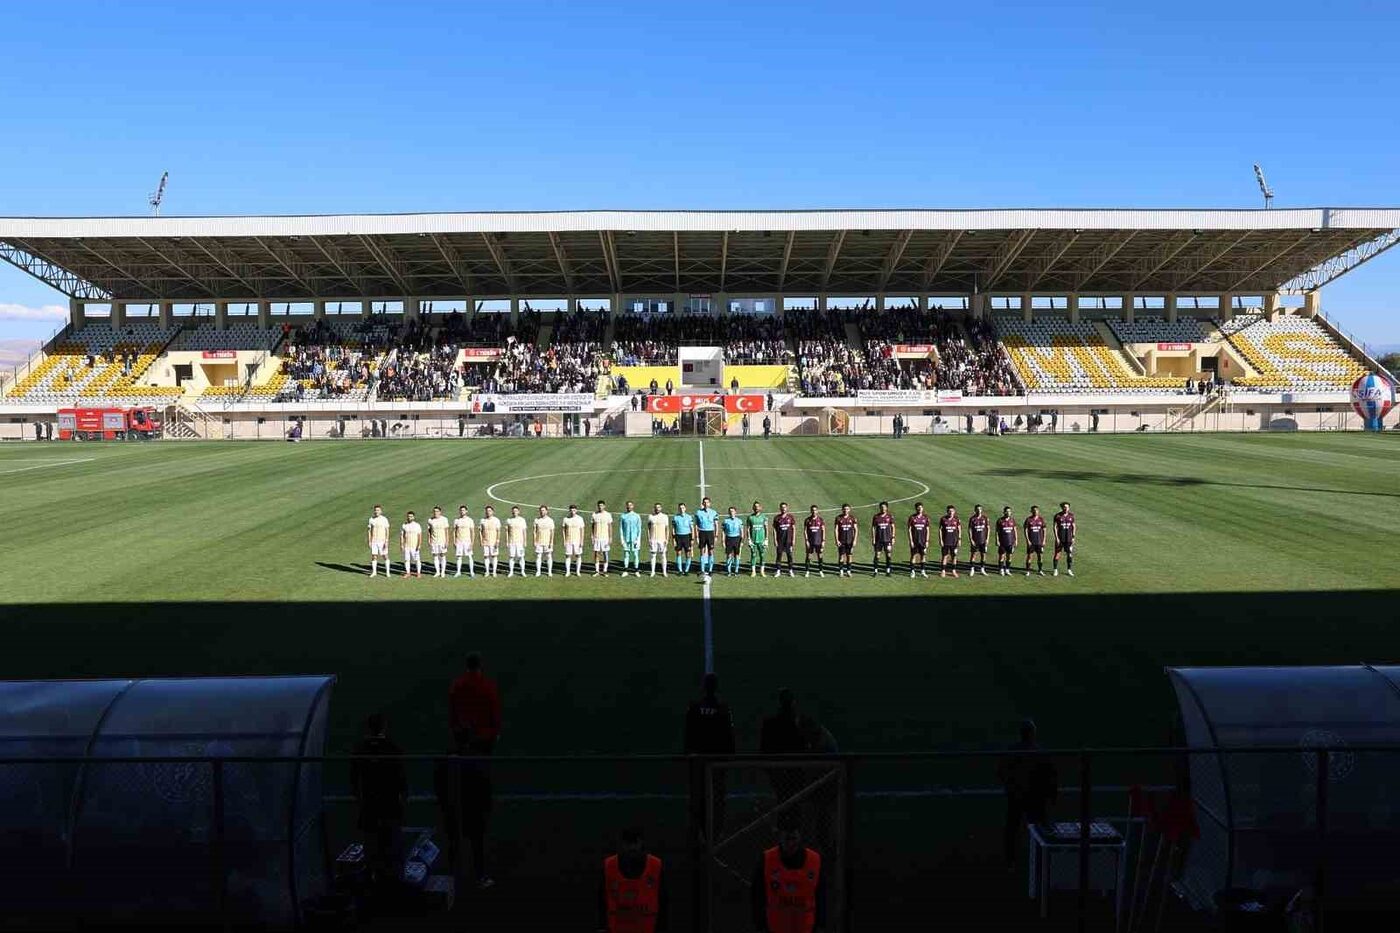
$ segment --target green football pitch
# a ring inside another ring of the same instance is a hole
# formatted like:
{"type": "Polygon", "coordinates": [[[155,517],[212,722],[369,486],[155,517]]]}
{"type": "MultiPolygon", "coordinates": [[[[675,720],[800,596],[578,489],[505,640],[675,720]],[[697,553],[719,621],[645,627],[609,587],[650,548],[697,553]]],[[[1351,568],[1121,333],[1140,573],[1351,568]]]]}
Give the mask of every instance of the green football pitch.
{"type": "Polygon", "coordinates": [[[854,439],[616,440],[25,445],[0,448],[0,509],[8,530],[0,584],[6,643],[0,677],[25,677],[321,672],[337,674],[331,745],[344,749],[367,711],[386,710],[403,745],[428,752],[444,746],[443,692],[470,650],[481,650],[506,695],[505,753],[665,753],[677,750],[680,714],[710,656],[737,715],[741,742],[752,748],[776,687],[790,685],[846,751],[905,750],[998,744],[1024,715],[1035,715],[1055,746],[1157,743],[1165,739],[1173,709],[1163,665],[1393,661],[1400,653],[1393,560],[1400,523],[1400,447],[1395,437],[1347,434],[854,439]],[[894,578],[714,579],[708,601],[697,577],[574,579],[522,579],[369,579],[363,529],[371,504],[381,503],[397,525],[406,510],[510,505],[610,504],[698,503],[702,480],[717,506],[855,506],[864,526],[879,499],[890,500],[901,525],[913,504],[1012,507],[1019,520],[1033,502],[1047,512],[1067,498],[1080,521],[1075,577],[908,579],[901,543],[894,578]]]}
{"type": "MultiPolygon", "coordinates": [[[[0,568],[0,678],[334,673],[329,753],[346,752],[367,712],[387,711],[397,741],[414,752],[446,751],[445,688],[474,649],[501,683],[506,723],[497,756],[679,753],[682,714],[710,657],[735,714],[740,749],[752,751],[777,689],[787,685],[847,752],[1003,747],[1029,714],[1050,747],[1168,744],[1174,708],[1164,665],[1350,663],[1400,658],[1393,559],[1400,525],[1400,447],[1395,436],[1325,435],[723,440],[703,443],[692,439],[34,445],[0,447],[0,506],[7,542],[0,568]],[[405,511],[520,503],[637,505],[697,503],[702,481],[717,505],[855,506],[864,524],[879,500],[890,499],[901,524],[915,503],[1015,509],[1070,500],[1080,523],[1075,577],[877,578],[715,579],[708,591],[695,577],[544,579],[369,579],[363,531],[371,505],[381,502],[397,525],[405,511]]],[[[687,842],[686,768],[675,762],[496,762],[490,857],[499,887],[463,901],[482,929],[574,928],[591,914],[598,862],[622,824],[641,822],[666,863],[698,876],[687,842]]],[[[873,928],[932,911],[1034,922],[1022,887],[1003,870],[992,763],[864,759],[854,767],[853,908],[873,928]]],[[[763,827],[750,831],[721,875],[723,909],[742,916],[742,879],[767,836],[763,827]]],[[[1098,758],[1093,773],[1100,786],[1167,779],[1167,761],[1098,758]]],[[[765,782],[755,775],[730,783],[729,827],[762,824],[765,782]]],[[[337,847],[355,836],[348,806],[331,806],[329,836],[337,847]]],[[[431,826],[437,815],[429,797],[411,805],[409,820],[431,826]]],[[[417,763],[409,775],[414,792],[431,793],[431,772],[417,763]]],[[[1097,812],[1121,812],[1123,793],[1100,791],[1097,812]]],[[[673,890],[680,917],[692,909],[684,881],[673,890]]],[[[344,768],[331,767],[326,789],[344,793],[344,768]]],[[[1062,779],[1073,784],[1076,762],[1062,762],[1062,779]]]]}

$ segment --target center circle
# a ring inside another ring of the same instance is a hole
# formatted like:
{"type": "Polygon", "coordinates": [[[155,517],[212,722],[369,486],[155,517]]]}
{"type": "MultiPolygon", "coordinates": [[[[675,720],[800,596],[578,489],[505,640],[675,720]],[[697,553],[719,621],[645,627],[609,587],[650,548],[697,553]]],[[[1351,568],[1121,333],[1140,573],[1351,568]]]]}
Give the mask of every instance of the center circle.
{"type": "MultiPolygon", "coordinates": [[[[868,478],[883,478],[918,486],[918,491],[906,496],[853,505],[853,509],[873,508],[881,501],[887,501],[891,506],[916,499],[929,493],[930,488],[928,484],[913,478],[884,473],[848,470],[815,470],[798,467],[713,467],[706,473],[753,472],[788,472],[801,474],[844,475],[868,478]]],[[[615,475],[625,473],[695,473],[698,479],[698,472],[693,467],[649,468],[630,468],[572,471],[533,475],[502,480],[487,486],[486,493],[488,498],[505,505],[533,509],[539,502],[527,502],[511,499],[498,494],[498,489],[526,482],[593,475],[615,475]]],[[[839,510],[839,506],[820,508],[819,512],[835,512],[839,510]]]]}

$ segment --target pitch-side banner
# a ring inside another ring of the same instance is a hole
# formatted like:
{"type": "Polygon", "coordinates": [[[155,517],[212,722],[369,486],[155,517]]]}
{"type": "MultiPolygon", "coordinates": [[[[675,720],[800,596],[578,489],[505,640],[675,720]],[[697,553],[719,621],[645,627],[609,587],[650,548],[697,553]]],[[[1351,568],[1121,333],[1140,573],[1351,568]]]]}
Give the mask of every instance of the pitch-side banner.
{"type": "Polygon", "coordinates": [[[894,344],[893,351],[896,357],[902,357],[925,358],[932,356],[934,349],[933,345],[927,344],[894,344]]]}
{"type": "Polygon", "coordinates": [[[475,411],[477,402],[484,406],[489,402],[494,403],[496,413],[542,413],[555,412],[576,413],[593,412],[595,404],[595,395],[582,393],[575,394],[567,393],[553,394],[539,393],[510,395],[490,394],[478,395],[472,402],[475,411]]]}
{"type": "Polygon", "coordinates": [[[861,404],[873,406],[890,406],[947,403],[960,401],[964,395],[960,390],[858,390],[857,401],[861,404]]]}
{"type": "Polygon", "coordinates": [[[201,359],[214,360],[237,359],[237,352],[234,350],[204,350],[201,355],[201,359]]]}
{"type": "Polygon", "coordinates": [[[646,411],[653,413],[678,413],[692,411],[702,406],[722,404],[725,410],[732,414],[762,412],[764,405],[764,396],[758,395],[716,394],[691,394],[647,397],[646,411]]]}
{"type": "Polygon", "coordinates": [[[1157,345],[1157,350],[1162,351],[1188,351],[1192,349],[1193,344],[1185,342],[1159,342],[1157,345]]]}
{"type": "Polygon", "coordinates": [[[502,354],[502,349],[493,347],[467,347],[462,350],[464,360],[469,362],[474,361],[493,361],[499,359],[502,354]]]}

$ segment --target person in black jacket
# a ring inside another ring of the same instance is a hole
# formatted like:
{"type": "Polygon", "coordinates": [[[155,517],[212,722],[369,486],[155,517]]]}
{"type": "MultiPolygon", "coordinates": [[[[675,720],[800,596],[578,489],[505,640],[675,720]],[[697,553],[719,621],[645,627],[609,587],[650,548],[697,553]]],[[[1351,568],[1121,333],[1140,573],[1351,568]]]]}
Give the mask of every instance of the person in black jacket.
{"type": "Polygon", "coordinates": [[[1021,723],[1019,739],[998,765],[998,776],[1006,795],[1006,811],[1003,841],[1004,855],[1008,868],[1014,868],[1017,849],[1023,828],[1028,824],[1043,824],[1047,820],[1049,808],[1058,795],[1058,779],[1054,765],[1050,758],[1039,754],[1036,725],[1032,720],[1026,719],[1021,723]]]}
{"type": "MultiPolygon", "coordinates": [[[[707,673],[702,680],[702,697],[689,705],[685,716],[684,751],[686,755],[733,755],[736,750],[735,734],[732,714],[729,707],[717,698],[718,678],[715,673],[707,673]]],[[[691,800],[694,825],[703,829],[706,823],[706,809],[703,778],[705,762],[697,761],[692,765],[691,780],[691,800]]],[[[726,782],[724,772],[716,768],[712,773],[711,791],[714,801],[714,819],[716,827],[724,826],[726,782]]]]}
{"type": "Polygon", "coordinates": [[[403,823],[407,791],[407,780],[404,762],[394,757],[403,755],[403,750],[387,737],[387,718],[377,712],[368,717],[365,723],[365,735],[352,749],[352,756],[391,756],[387,758],[355,757],[350,764],[350,784],[359,808],[358,827],[364,835],[367,860],[372,880],[381,883],[397,877],[392,860],[397,836],[403,823]]]}

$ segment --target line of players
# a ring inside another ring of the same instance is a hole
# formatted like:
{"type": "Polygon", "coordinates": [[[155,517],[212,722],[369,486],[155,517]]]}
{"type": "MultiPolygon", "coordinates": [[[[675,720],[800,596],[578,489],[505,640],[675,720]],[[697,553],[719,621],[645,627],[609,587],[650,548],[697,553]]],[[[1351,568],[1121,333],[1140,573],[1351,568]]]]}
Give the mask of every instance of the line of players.
{"type": "MultiPolygon", "coordinates": [[[[706,496],[694,514],[679,502],[675,514],[667,514],[659,502],[643,517],[629,500],[616,520],[602,499],[586,519],[572,503],[557,526],[546,504],[530,524],[515,505],[503,521],[489,504],[478,523],[463,504],[451,523],[437,506],[423,528],[411,510],[398,531],[405,576],[422,576],[421,549],[426,536],[436,578],[447,578],[449,540],[457,562],[452,576],[461,577],[464,559],[469,577],[476,577],[475,547],[481,543],[484,577],[498,577],[498,558],[504,541],[509,577],[526,575],[527,540],[534,544],[534,576],[553,576],[556,535],[563,540],[564,576],[582,576],[585,535],[591,539],[594,576],[609,575],[614,523],[622,549],[621,576],[642,576],[641,555],[644,525],[649,549],[650,575],[668,577],[668,554],[673,548],[678,575],[689,575],[698,549],[701,574],[707,581],[714,570],[717,541],[723,545],[726,577],[742,574],[742,548],[748,545],[750,576],[768,576],[769,537],[772,531],[775,575],[795,577],[794,550],[798,520],[785,501],[771,520],[757,500],[743,517],[732,506],[722,518],[706,496]]],[[[1032,557],[1041,576],[1047,531],[1053,535],[1052,573],[1058,577],[1060,556],[1064,556],[1068,575],[1072,577],[1077,522],[1066,501],[1048,523],[1035,505],[1020,524],[1006,505],[994,523],[979,503],[967,521],[966,535],[971,550],[966,566],[970,576],[985,575],[990,540],[995,534],[998,575],[1012,576],[1012,559],[1025,533],[1025,575],[1030,577],[1032,557]]],[[[919,501],[906,521],[909,577],[928,576],[926,560],[936,526],[940,577],[958,577],[964,529],[955,507],[950,504],[935,522],[919,501]]],[[[869,523],[873,552],[869,571],[892,576],[896,520],[885,500],[869,523]]],[[[827,522],[815,504],[801,522],[804,547],[804,575],[826,576],[827,522]]],[[[861,523],[845,503],[834,520],[838,577],[855,576],[854,554],[861,538],[861,523]]],[[[377,504],[366,528],[373,578],[382,560],[386,579],[393,571],[389,548],[390,521],[377,504]]]]}

